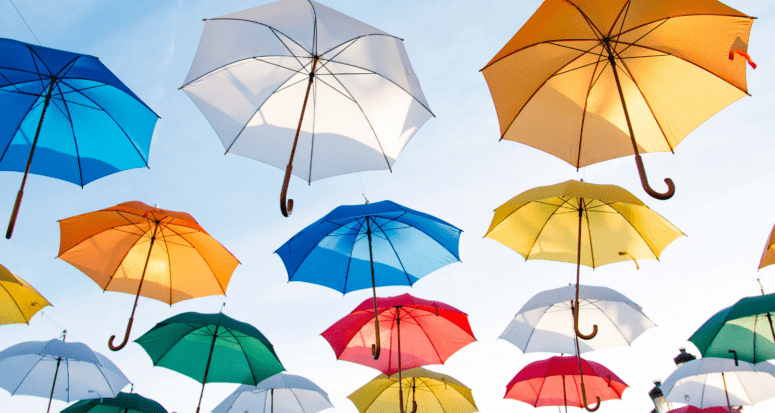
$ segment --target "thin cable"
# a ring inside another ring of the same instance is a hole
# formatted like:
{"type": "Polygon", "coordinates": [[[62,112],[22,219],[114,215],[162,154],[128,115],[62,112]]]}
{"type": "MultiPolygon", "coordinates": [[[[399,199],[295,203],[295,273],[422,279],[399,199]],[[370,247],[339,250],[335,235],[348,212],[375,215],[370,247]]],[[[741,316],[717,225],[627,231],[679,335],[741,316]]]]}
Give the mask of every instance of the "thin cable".
{"type": "Polygon", "coordinates": [[[127,170],[128,173],[137,186],[140,190],[143,195],[145,196],[146,200],[148,200],[150,205],[154,205],[154,204],[151,199],[145,192],[133,175],[131,172],[132,171],[127,170]]]}
{"type": "Polygon", "coordinates": [[[22,15],[19,10],[15,5],[12,0],[9,0],[9,1],[13,6],[16,11],[30,31],[35,38],[38,43],[38,44],[42,46],[41,42],[39,40],[31,28],[22,15]]]}
{"type": "MultiPolygon", "coordinates": [[[[69,337],[70,337],[75,341],[80,342],[80,340],[79,340],[68,331],[46,314],[45,309],[40,311],[41,314],[57,327],[61,331],[67,333],[69,337]]],[[[62,337],[60,334],[60,338],[62,337]]]]}
{"type": "Polygon", "coordinates": [[[360,172],[357,173],[362,189],[362,196],[364,197],[366,205],[367,203],[368,205],[369,201],[366,196],[365,192],[365,188],[362,180],[360,172]]]}

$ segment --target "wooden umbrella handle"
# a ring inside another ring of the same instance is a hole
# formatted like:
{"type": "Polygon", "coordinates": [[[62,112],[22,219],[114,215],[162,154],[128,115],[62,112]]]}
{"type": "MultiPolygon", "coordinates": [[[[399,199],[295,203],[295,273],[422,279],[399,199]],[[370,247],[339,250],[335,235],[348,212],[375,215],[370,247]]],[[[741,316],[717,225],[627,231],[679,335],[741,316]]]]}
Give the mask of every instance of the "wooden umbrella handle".
{"type": "Polygon", "coordinates": [[[126,329],[125,336],[122,342],[117,346],[114,345],[114,340],[116,339],[116,335],[112,335],[109,340],[108,346],[112,351],[116,351],[120,350],[125,347],[128,341],[133,323],[133,316],[130,318],[126,329]]]}
{"type": "Polygon", "coordinates": [[[675,186],[671,178],[665,178],[664,180],[669,189],[664,193],[660,193],[654,190],[649,184],[644,165],[640,154],[636,153],[636,162],[638,169],[639,174],[643,189],[652,197],[656,199],[663,200],[667,200],[674,196],[675,192],[675,186]]]}

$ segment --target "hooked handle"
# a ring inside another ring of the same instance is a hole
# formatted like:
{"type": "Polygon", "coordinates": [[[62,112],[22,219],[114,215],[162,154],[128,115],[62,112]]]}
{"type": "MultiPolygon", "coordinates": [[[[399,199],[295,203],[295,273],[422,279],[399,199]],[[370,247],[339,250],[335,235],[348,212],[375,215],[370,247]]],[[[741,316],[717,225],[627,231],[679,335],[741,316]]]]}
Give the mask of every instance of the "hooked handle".
{"type": "Polygon", "coordinates": [[[640,154],[636,154],[636,162],[642,185],[643,189],[652,197],[656,199],[662,200],[666,200],[672,198],[675,193],[675,186],[671,178],[665,178],[665,182],[668,187],[668,191],[664,193],[660,193],[654,190],[649,184],[644,165],[640,154]]]}
{"type": "Polygon", "coordinates": [[[620,251],[618,254],[621,256],[627,256],[631,259],[632,259],[636,266],[636,270],[639,270],[639,265],[636,259],[630,254],[626,251],[620,251]]]}
{"type": "Polygon", "coordinates": [[[374,360],[378,360],[380,355],[381,349],[381,345],[380,332],[379,323],[377,318],[375,315],[375,343],[377,344],[372,344],[371,348],[372,350],[372,356],[374,360]]]}
{"type": "Polygon", "coordinates": [[[108,343],[108,347],[113,351],[117,351],[125,347],[128,342],[129,337],[133,322],[133,315],[129,320],[123,341],[116,347],[113,343],[116,337],[115,334],[111,336],[108,343]]]}
{"type": "Polygon", "coordinates": [[[579,327],[579,303],[577,300],[574,304],[574,309],[573,313],[574,321],[574,329],[577,336],[578,337],[584,340],[590,340],[596,336],[598,332],[598,326],[593,324],[593,330],[591,334],[587,335],[580,332],[579,327]]]}
{"type": "Polygon", "coordinates": [[[293,166],[291,161],[287,166],[282,188],[281,193],[281,198],[280,203],[282,215],[285,217],[289,217],[293,210],[294,203],[293,199],[287,199],[287,194],[293,166]]]}
{"type": "Polygon", "coordinates": [[[733,354],[734,358],[735,366],[739,366],[738,356],[736,351],[734,350],[728,350],[728,352],[733,354]]]}

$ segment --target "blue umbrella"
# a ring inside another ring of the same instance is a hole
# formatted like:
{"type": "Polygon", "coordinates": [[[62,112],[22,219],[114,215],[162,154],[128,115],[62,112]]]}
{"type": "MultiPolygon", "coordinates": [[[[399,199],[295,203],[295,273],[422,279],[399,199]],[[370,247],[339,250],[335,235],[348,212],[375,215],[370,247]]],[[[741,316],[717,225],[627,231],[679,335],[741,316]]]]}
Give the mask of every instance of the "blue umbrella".
{"type": "MultiPolygon", "coordinates": [[[[289,281],[300,281],[322,285],[344,293],[364,289],[372,288],[376,313],[376,286],[412,285],[419,279],[441,267],[459,261],[459,239],[461,230],[433,216],[407,208],[390,201],[383,201],[379,203],[338,207],[294,236],[276,251],[283,261],[289,276],[289,281]]],[[[376,345],[372,345],[373,357],[378,360],[380,350],[379,325],[375,316],[376,345]]]]}
{"type": "Polygon", "coordinates": [[[25,172],[5,238],[11,237],[29,172],[71,182],[82,186],[107,175],[132,168],[147,167],[151,139],[158,116],[147,106],[95,57],[28,44],[9,39],[0,39],[0,111],[3,115],[0,126],[0,170],[25,172]]]}

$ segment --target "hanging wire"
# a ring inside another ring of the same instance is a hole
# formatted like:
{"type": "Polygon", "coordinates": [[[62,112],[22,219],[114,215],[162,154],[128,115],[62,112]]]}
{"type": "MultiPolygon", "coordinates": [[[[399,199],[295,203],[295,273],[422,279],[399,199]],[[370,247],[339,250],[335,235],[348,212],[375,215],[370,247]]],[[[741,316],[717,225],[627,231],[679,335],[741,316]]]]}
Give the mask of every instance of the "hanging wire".
{"type": "Polygon", "coordinates": [[[127,170],[128,173],[139,189],[144,196],[146,200],[148,200],[150,205],[154,204],[151,199],[143,189],[133,175],[131,171],[127,170]]]}
{"type": "Polygon", "coordinates": [[[362,190],[362,195],[364,198],[366,204],[369,204],[369,201],[365,193],[366,192],[365,189],[360,172],[357,173],[359,179],[362,190]]]}
{"type": "Polygon", "coordinates": [[[81,342],[77,338],[70,333],[63,327],[49,316],[46,313],[45,309],[44,309],[40,311],[41,316],[42,315],[46,318],[58,328],[62,332],[59,336],[60,339],[62,339],[64,334],[68,334],[70,338],[74,341],[81,342]]]}
{"type": "Polygon", "coordinates": [[[13,6],[16,11],[30,31],[35,38],[39,45],[43,46],[27,22],[22,15],[19,10],[13,2],[14,1],[10,0],[9,1],[13,6]]]}

